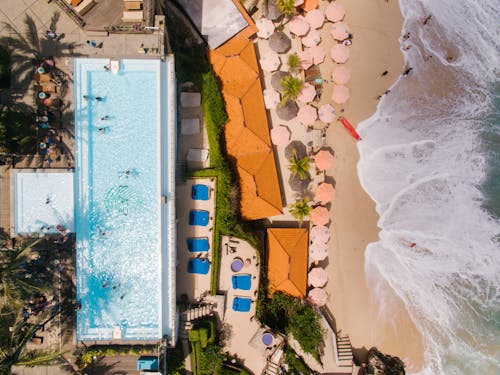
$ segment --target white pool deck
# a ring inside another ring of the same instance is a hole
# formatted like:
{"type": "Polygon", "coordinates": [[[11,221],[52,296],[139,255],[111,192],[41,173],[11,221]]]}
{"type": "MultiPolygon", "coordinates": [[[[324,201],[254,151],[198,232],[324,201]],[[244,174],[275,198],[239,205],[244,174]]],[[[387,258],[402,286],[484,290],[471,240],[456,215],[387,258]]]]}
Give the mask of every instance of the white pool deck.
{"type": "Polygon", "coordinates": [[[74,232],[74,175],[71,171],[53,170],[48,169],[35,171],[31,169],[21,170],[11,169],[11,207],[15,207],[11,212],[11,221],[14,232],[18,235],[33,235],[60,234],[56,226],[61,225],[69,232],[74,232]]]}

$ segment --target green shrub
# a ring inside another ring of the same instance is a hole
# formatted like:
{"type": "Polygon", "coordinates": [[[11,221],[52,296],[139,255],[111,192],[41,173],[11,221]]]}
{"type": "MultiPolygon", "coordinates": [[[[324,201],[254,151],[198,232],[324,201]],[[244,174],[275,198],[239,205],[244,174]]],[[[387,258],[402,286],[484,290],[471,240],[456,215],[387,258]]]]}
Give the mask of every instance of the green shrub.
{"type": "Polygon", "coordinates": [[[200,337],[199,330],[193,329],[189,331],[188,336],[188,340],[191,342],[198,342],[200,341],[200,337]]]}
{"type": "Polygon", "coordinates": [[[83,369],[92,363],[94,357],[108,357],[130,355],[142,355],[149,354],[157,352],[157,347],[153,345],[114,345],[110,346],[93,346],[84,348],[78,352],[76,363],[79,368],[83,369]]]}
{"type": "Polygon", "coordinates": [[[0,89],[4,89],[9,87],[10,85],[10,56],[8,51],[4,48],[0,46],[0,89]]]}
{"type": "Polygon", "coordinates": [[[288,365],[290,374],[295,374],[310,375],[316,373],[309,368],[305,362],[302,357],[298,356],[293,349],[286,345],[284,351],[284,357],[285,361],[288,365]]]}
{"type": "Polygon", "coordinates": [[[172,375],[180,375],[185,373],[185,363],[183,351],[180,343],[174,348],[168,348],[166,352],[167,360],[166,358],[167,366],[167,374],[172,375]]]}
{"type": "Polygon", "coordinates": [[[198,374],[203,375],[213,375],[221,373],[223,358],[223,354],[220,346],[216,344],[210,344],[201,352],[200,365],[198,374]]]}
{"type": "Polygon", "coordinates": [[[204,350],[207,346],[208,338],[208,330],[204,328],[200,328],[199,331],[199,337],[201,346],[204,350]]]}

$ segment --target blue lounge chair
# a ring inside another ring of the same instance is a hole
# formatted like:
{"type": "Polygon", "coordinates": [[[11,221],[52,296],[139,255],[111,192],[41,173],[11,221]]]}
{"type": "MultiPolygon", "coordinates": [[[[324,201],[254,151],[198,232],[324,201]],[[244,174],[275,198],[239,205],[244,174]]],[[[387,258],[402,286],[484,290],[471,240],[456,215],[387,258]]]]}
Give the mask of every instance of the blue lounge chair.
{"type": "Polygon", "coordinates": [[[188,249],[191,252],[205,252],[209,250],[209,242],[207,237],[201,237],[197,238],[191,238],[187,239],[187,243],[188,249]]]}
{"type": "Polygon", "coordinates": [[[201,184],[197,184],[197,185],[192,186],[192,199],[195,200],[209,200],[209,187],[205,185],[201,184]]]}
{"type": "Polygon", "coordinates": [[[247,274],[243,274],[239,275],[236,275],[232,276],[232,283],[233,289],[248,290],[250,290],[251,286],[251,275],[247,274]]]}
{"type": "Polygon", "coordinates": [[[234,311],[241,312],[248,312],[250,309],[251,304],[251,300],[250,298],[242,297],[236,297],[233,299],[233,303],[232,307],[234,311]]]}
{"type": "Polygon", "coordinates": [[[208,260],[204,259],[196,258],[192,259],[190,259],[188,265],[188,273],[195,274],[208,274],[210,265],[208,260]]]}
{"type": "Polygon", "coordinates": [[[200,210],[191,210],[189,216],[189,223],[190,225],[199,226],[207,226],[209,221],[209,213],[208,211],[200,210]]]}

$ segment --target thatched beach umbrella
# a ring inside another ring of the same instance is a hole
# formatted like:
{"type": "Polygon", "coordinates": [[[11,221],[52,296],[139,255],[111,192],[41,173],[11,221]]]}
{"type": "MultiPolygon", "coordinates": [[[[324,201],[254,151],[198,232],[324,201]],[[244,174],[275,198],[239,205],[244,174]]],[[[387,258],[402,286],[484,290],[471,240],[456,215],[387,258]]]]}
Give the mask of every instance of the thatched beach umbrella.
{"type": "Polygon", "coordinates": [[[282,71],[278,71],[272,75],[271,80],[271,86],[276,90],[280,92],[283,92],[283,88],[281,84],[281,83],[283,79],[284,78],[290,75],[289,73],[282,71]]]}
{"type": "Polygon", "coordinates": [[[332,201],[334,199],[335,195],[335,190],[332,184],[324,182],[319,184],[315,191],[315,200],[321,204],[325,204],[332,201]]]}
{"type": "Polygon", "coordinates": [[[274,145],[277,145],[282,146],[288,143],[289,140],[291,135],[290,129],[286,126],[280,125],[281,126],[273,127],[270,133],[271,135],[271,139],[274,145]]]}
{"type": "Polygon", "coordinates": [[[282,15],[281,11],[279,9],[276,4],[276,0],[268,0],[267,2],[267,6],[265,5],[263,9],[264,16],[269,19],[275,21],[279,19],[282,15]]]}
{"type": "Polygon", "coordinates": [[[280,102],[280,94],[276,91],[272,89],[264,89],[263,92],[264,101],[266,109],[275,109],[280,102]]]}
{"type": "Polygon", "coordinates": [[[328,276],[326,272],[323,268],[317,267],[315,267],[311,269],[311,270],[308,274],[308,284],[314,287],[322,287],[326,284],[328,280],[328,276]]]}
{"type": "Polygon", "coordinates": [[[290,186],[293,191],[301,192],[305,191],[308,187],[311,181],[311,178],[309,174],[306,175],[308,176],[304,179],[300,179],[299,176],[295,176],[291,175],[288,181],[290,186]]]}
{"type": "Polygon", "coordinates": [[[295,156],[295,154],[298,159],[301,159],[307,156],[307,153],[305,144],[300,141],[295,140],[290,143],[285,149],[285,156],[288,160],[295,156]]]}
{"type": "Polygon", "coordinates": [[[291,41],[290,39],[285,33],[281,32],[274,32],[269,38],[269,45],[272,50],[278,53],[286,53],[291,47],[291,41]]]}
{"type": "Polygon", "coordinates": [[[297,99],[301,102],[305,104],[310,102],[313,101],[316,96],[316,91],[314,86],[308,83],[305,83],[302,88],[297,99]]]}
{"type": "Polygon", "coordinates": [[[310,301],[319,307],[323,306],[326,304],[327,300],[327,294],[325,290],[320,288],[313,288],[308,294],[310,301]]]}
{"type": "Polygon", "coordinates": [[[313,226],[310,231],[309,235],[310,239],[314,244],[314,242],[323,243],[327,243],[329,239],[330,235],[328,227],[324,226],[313,226]]]}
{"type": "Polygon", "coordinates": [[[256,25],[258,29],[257,36],[260,38],[266,39],[270,37],[274,31],[275,27],[272,21],[266,18],[260,18],[256,21],[256,25]]]}
{"type": "Polygon", "coordinates": [[[276,112],[279,118],[283,120],[288,121],[293,119],[297,116],[298,108],[297,104],[293,101],[288,101],[286,104],[282,105],[278,105],[277,109],[276,107],[276,112]]]}

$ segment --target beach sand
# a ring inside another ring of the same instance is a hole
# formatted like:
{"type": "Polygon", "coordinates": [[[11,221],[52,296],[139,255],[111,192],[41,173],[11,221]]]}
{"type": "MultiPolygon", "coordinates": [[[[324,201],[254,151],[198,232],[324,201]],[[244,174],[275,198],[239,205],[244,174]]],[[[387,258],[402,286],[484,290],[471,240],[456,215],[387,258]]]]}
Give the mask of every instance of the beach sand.
{"type": "MultiPolygon", "coordinates": [[[[361,186],[357,173],[358,152],[356,143],[338,122],[330,125],[327,136],[327,143],[333,147],[336,155],[336,166],[326,174],[333,175],[336,182],[336,198],[332,206],[332,238],[328,269],[329,279],[327,286],[330,297],[328,306],[336,318],[337,328],[345,334],[349,334],[354,349],[370,348],[375,346],[384,353],[400,356],[405,362],[409,371],[419,370],[423,362],[423,340],[408,314],[401,300],[386,286],[383,291],[386,298],[378,299],[366,281],[364,266],[364,254],[367,244],[378,240],[377,214],[374,203],[361,186]]],[[[402,72],[404,63],[399,40],[403,20],[397,0],[341,0],[347,14],[345,19],[353,35],[353,43],[350,48],[351,56],[346,65],[351,68],[352,78],[348,85],[352,96],[346,105],[336,105],[337,113],[343,108],[343,114],[354,126],[374,113],[378,102],[377,97],[382,94],[395,82],[402,72]],[[387,70],[388,74],[382,77],[382,73],[387,70]]],[[[321,102],[327,102],[331,96],[331,84],[327,87],[321,102]]],[[[330,28],[326,25],[322,34],[324,42],[333,39],[323,34],[330,28]]]]}

